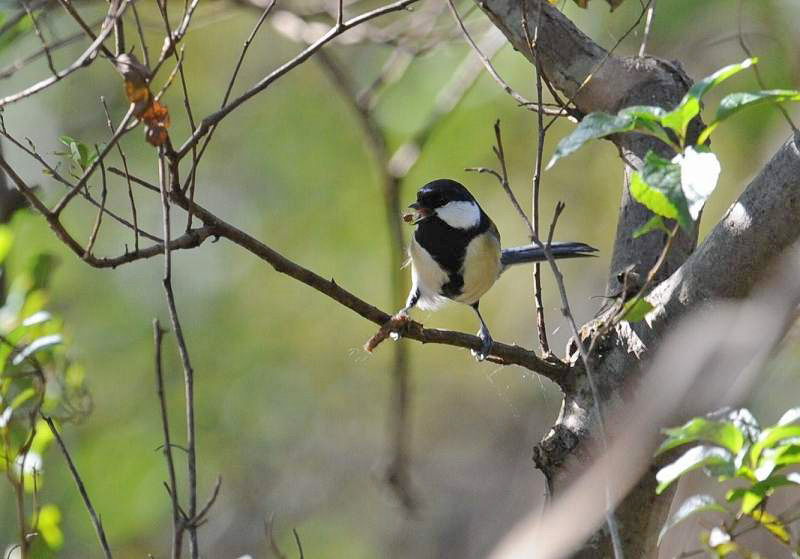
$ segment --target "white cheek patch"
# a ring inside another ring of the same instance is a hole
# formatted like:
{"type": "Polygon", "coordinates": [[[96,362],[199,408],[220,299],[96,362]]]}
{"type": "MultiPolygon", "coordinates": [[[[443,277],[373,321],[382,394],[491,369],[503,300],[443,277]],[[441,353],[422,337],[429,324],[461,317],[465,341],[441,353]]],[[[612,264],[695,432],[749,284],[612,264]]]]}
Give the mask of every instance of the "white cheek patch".
{"type": "Polygon", "coordinates": [[[457,229],[470,229],[477,226],[480,222],[480,210],[477,204],[471,201],[452,201],[435,210],[438,217],[450,226],[457,229]]]}

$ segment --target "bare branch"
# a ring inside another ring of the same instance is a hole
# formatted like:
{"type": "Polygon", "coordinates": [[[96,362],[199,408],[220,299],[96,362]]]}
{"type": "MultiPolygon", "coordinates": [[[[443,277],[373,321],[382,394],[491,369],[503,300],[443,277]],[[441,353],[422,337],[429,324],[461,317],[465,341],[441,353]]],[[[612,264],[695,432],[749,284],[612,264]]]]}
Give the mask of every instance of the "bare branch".
{"type": "Polygon", "coordinates": [[[88,495],[87,491],[79,473],[64,443],[62,438],[53,422],[52,418],[42,415],[43,419],[47,424],[55,438],[59,447],[67,462],[71,474],[77,486],[84,504],[91,518],[91,520],[97,534],[100,545],[106,559],[113,559],[112,555],[101,520],[97,514],[88,495]]]}
{"type": "Polygon", "coordinates": [[[180,559],[182,547],[183,523],[178,498],[176,476],[172,452],[172,448],[164,385],[162,365],[162,346],[164,332],[161,327],[158,320],[153,319],[155,355],[155,365],[157,393],[160,406],[160,412],[164,442],[163,449],[166,460],[169,479],[168,491],[171,499],[173,519],[172,559],[180,559]]]}
{"type": "MultiPolygon", "coordinates": [[[[189,504],[187,513],[190,519],[195,519],[197,512],[197,484],[195,438],[194,397],[194,372],[178,315],[172,285],[171,273],[170,224],[171,219],[167,175],[168,171],[164,147],[162,145],[159,149],[159,183],[161,194],[163,221],[163,234],[165,239],[164,250],[165,261],[164,266],[164,274],[162,282],[165,293],[170,319],[176,339],[183,368],[185,389],[186,420],[188,461],[187,459],[189,504]]],[[[197,526],[190,523],[187,528],[189,532],[190,552],[193,559],[197,559],[199,552],[197,538],[197,526]]]]}
{"type": "Polygon", "coordinates": [[[51,71],[54,75],[58,73],[55,68],[49,46],[40,29],[38,21],[26,0],[20,0],[22,3],[26,12],[32,23],[34,30],[42,45],[43,50],[47,59],[48,65],[51,71]]]}
{"type": "Polygon", "coordinates": [[[383,15],[405,9],[418,0],[399,0],[395,2],[362,14],[333,27],[319,39],[296,56],[263,78],[244,93],[222,109],[205,118],[199,127],[177,152],[178,159],[182,158],[203,136],[207,134],[212,125],[216,124],[243,103],[266,88],[289,71],[304,62],[328,42],[350,29],[370,20],[383,15]]]}
{"type": "Polygon", "coordinates": [[[129,4],[131,0],[124,0],[119,9],[114,14],[112,24],[105,24],[96,38],[88,48],[71,65],[50,77],[39,82],[17,93],[0,98],[0,108],[35,94],[51,86],[75,71],[91,63],[105,40],[114,29],[113,23],[122,15],[129,4]]]}

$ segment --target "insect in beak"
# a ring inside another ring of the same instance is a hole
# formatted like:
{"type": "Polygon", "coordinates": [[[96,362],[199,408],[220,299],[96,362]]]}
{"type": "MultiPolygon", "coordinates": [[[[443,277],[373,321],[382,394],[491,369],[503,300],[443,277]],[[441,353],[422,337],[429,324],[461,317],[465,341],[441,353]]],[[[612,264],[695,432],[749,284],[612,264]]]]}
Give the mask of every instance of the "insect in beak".
{"type": "Polygon", "coordinates": [[[433,213],[430,209],[422,207],[417,201],[408,206],[414,211],[410,212],[406,212],[403,216],[404,222],[415,225],[432,216],[433,213]]]}

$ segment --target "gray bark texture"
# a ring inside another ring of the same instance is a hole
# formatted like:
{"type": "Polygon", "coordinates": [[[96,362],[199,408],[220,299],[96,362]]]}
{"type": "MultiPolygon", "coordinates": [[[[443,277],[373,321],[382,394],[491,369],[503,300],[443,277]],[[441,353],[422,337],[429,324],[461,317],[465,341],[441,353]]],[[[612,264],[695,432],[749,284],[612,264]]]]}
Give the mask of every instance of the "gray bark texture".
{"type": "MultiPolygon", "coordinates": [[[[647,299],[657,307],[647,320],[633,325],[622,322],[598,342],[591,358],[605,413],[612,414],[635,388],[642,367],[659,344],[668,328],[687,312],[718,299],[745,297],[779,254],[800,236],[800,137],[790,138],[766,165],[698,248],[696,235],[678,234],[647,299]]],[[[522,21],[526,21],[531,33],[538,27],[537,53],[543,75],[584,114],[594,111],[614,112],[631,105],[657,105],[669,110],[678,103],[692,83],[678,63],[647,57],[622,58],[611,55],[580,31],[568,18],[544,0],[478,0],[478,5],[516,48],[536,66],[534,53],[528,45],[522,21]]],[[[534,461],[546,476],[556,498],[587,468],[599,449],[598,430],[591,413],[592,395],[577,350],[569,356],[572,372],[564,386],[563,408],[552,429],[534,450],[534,461]]],[[[629,176],[651,149],[669,158],[672,154],[667,144],[633,132],[612,138],[626,162],[616,240],[609,271],[608,293],[619,293],[618,273],[631,268],[643,279],[659,257],[667,239],[665,234],[651,233],[634,240],[632,233],[653,215],[629,196],[629,176]]],[[[672,493],[655,496],[655,471],[659,465],[655,462],[615,510],[627,559],[657,557],[656,538],[669,509],[672,493]]],[[[573,557],[598,558],[613,556],[607,531],[603,526],[573,557]]],[[[600,321],[583,326],[583,334],[588,340],[600,321]]],[[[690,135],[699,133],[703,125],[697,120],[690,129],[690,135]]]]}

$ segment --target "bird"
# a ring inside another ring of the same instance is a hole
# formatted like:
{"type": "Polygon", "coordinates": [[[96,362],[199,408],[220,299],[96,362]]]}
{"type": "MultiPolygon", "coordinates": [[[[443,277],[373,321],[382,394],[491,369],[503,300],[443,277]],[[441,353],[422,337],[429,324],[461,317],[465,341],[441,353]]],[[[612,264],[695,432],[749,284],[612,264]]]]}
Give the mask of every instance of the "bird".
{"type": "MultiPolygon", "coordinates": [[[[545,249],[538,244],[502,249],[498,228],[463,184],[451,179],[438,179],[427,183],[418,190],[415,201],[409,207],[412,211],[403,216],[404,221],[416,226],[408,248],[412,280],[412,286],[404,307],[395,316],[407,318],[410,310],[415,307],[425,310],[436,310],[449,301],[454,301],[468,305],[474,310],[480,323],[478,335],[483,342],[479,351],[472,353],[481,362],[491,353],[493,339],[479,309],[479,301],[505,270],[515,265],[546,260],[545,249]]],[[[587,244],[575,242],[559,242],[549,244],[554,258],[570,258],[590,256],[598,250],[587,244]]]]}

